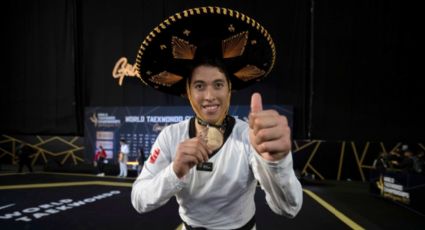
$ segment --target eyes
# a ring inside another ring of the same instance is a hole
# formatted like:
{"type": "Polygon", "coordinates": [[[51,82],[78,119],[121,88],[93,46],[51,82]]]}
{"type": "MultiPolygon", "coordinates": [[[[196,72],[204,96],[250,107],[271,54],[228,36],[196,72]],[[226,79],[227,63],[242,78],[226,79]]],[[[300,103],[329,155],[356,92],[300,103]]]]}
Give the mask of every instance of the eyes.
{"type": "MultiPolygon", "coordinates": [[[[197,90],[201,91],[206,89],[207,85],[205,82],[196,82],[193,84],[193,88],[197,90]]],[[[225,85],[224,81],[216,81],[212,83],[212,87],[217,90],[221,89],[225,87],[225,85]]]]}

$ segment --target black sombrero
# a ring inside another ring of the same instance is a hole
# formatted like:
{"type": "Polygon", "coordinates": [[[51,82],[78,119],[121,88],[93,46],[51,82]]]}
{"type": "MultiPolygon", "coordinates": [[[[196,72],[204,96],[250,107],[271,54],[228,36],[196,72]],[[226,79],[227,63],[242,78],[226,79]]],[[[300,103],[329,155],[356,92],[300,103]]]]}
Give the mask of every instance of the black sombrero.
{"type": "Polygon", "coordinates": [[[220,7],[200,7],[183,11],[169,17],[152,30],[142,43],[137,54],[136,68],[142,80],[146,84],[164,92],[181,96],[185,95],[186,79],[190,74],[191,68],[198,59],[207,57],[221,59],[229,72],[233,90],[238,90],[261,80],[270,73],[274,65],[276,54],[274,42],[266,29],[253,19],[237,11],[220,7]]]}

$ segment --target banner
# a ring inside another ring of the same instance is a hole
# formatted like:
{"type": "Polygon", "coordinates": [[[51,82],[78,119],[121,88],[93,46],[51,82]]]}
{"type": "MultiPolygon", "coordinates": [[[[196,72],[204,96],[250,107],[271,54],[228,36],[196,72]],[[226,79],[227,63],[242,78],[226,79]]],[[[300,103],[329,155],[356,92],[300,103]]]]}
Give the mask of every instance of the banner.
{"type": "MultiPolygon", "coordinates": [[[[107,159],[111,162],[116,162],[117,155],[119,151],[119,139],[125,139],[129,145],[129,162],[137,161],[138,153],[142,149],[146,160],[148,157],[152,146],[157,136],[164,127],[191,118],[194,114],[190,106],[147,106],[143,107],[85,107],[85,151],[86,160],[92,161],[96,152],[101,144],[107,153],[107,159]]],[[[290,127],[292,128],[293,111],[292,106],[274,105],[263,105],[264,109],[275,109],[281,114],[286,116],[290,127]]],[[[249,106],[237,106],[230,106],[229,114],[239,119],[247,121],[250,109],[249,106]]]]}

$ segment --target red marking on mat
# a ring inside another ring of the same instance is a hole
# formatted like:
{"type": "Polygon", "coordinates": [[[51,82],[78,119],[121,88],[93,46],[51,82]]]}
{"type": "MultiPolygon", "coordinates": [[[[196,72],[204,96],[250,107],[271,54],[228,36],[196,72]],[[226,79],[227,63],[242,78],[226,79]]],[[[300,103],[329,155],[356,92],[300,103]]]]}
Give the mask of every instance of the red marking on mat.
{"type": "Polygon", "coordinates": [[[149,162],[150,163],[154,164],[156,160],[160,153],[160,149],[158,148],[154,149],[154,150],[150,157],[149,162]]]}

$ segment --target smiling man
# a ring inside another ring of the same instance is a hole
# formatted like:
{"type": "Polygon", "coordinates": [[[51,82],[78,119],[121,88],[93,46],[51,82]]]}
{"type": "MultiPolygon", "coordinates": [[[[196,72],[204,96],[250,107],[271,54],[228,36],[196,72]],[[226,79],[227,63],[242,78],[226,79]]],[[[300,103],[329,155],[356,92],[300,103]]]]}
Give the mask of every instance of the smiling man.
{"type": "Polygon", "coordinates": [[[302,204],[302,188],[292,168],[291,137],[286,117],[279,115],[275,110],[262,110],[261,94],[257,93],[253,94],[251,100],[251,112],[248,123],[228,115],[232,91],[242,88],[264,78],[273,66],[275,55],[274,45],[270,36],[262,26],[247,16],[233,10],[216,7],[207,7],[188,10],[171,16],[157,27],[143,43],[139,51],[138,66],[143,82],[163,92],[187,96],[195,114],[193,118],[164,128],[153,145],[151,155],[142,172],[134,183],[131,196],[134,208],[141,213],[153,210],[165,204],[171,197],[175,196],[179,205],[179,214],[183,221],[185,229],[256,229],[254,195],[258,183],[265,192],[268,205],[276,214],[294,217],[299,211],[302,204]]]}

